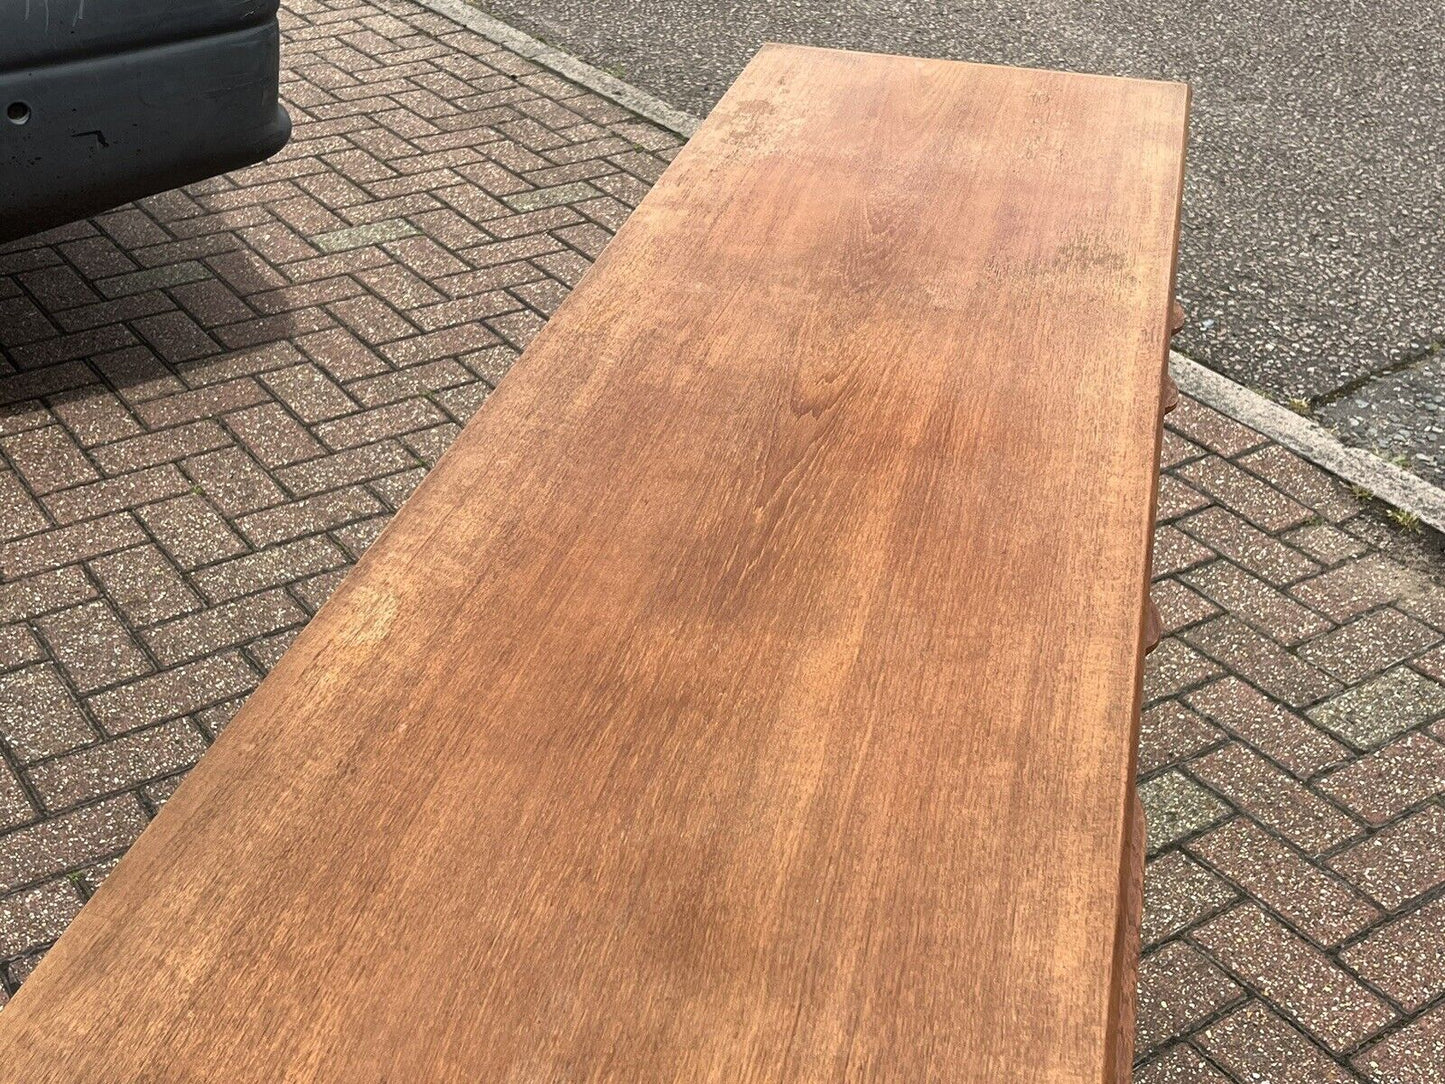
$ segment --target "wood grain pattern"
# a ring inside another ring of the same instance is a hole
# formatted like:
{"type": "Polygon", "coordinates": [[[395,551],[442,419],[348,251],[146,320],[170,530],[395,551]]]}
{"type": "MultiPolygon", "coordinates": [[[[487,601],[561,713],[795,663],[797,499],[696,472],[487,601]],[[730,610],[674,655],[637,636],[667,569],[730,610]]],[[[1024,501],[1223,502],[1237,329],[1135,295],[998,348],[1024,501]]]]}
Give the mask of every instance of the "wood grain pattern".
{"type": "Polygon", "coordinates": [[[1094,1082],[1116,1077],[1134,734],[1187,99],[1183,86],[787,47],[765,47],[504,382],[0,1016],[0,1080],[25,1084],[337,1082],[1094,1082]]]}

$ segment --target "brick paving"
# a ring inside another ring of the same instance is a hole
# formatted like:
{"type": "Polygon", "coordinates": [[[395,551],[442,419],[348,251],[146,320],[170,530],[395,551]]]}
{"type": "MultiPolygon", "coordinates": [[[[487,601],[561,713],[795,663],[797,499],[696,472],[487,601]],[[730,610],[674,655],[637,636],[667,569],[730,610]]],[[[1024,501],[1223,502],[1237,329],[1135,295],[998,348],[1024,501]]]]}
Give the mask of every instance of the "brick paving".
{"type": "MultiPolygon", "coordinates": [[[[283,92],[297,125],[292,145],[270,162],[0,248],[0,1004],[13,992],[192,765],[491,390],[675,152],[679,138],[406,0],[287,0],[283,92]]],[[[1139,1084],[1368,1081],[1372,1084],[1442,1084],[1445,1068],[1445,568],[1436,539],[1403,534],[1338,483],[1252,431],[1186,399],[1166,428],[1154,589],[1169,635],[1149,660],[1139,773],[1150,831],[1139,1021],[1139,1084]]]]}

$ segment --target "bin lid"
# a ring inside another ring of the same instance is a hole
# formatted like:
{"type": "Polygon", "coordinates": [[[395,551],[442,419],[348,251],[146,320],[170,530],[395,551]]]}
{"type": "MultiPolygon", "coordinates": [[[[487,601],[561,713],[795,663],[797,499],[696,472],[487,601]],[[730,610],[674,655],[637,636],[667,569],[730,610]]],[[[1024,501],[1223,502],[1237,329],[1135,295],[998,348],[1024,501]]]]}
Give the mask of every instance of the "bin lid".
{"type": "Polygon", "coordinates": [[[275,18],[279,0],[0,0],[0,73],[86,57],[111,54],[258,25],[275,18]]]}

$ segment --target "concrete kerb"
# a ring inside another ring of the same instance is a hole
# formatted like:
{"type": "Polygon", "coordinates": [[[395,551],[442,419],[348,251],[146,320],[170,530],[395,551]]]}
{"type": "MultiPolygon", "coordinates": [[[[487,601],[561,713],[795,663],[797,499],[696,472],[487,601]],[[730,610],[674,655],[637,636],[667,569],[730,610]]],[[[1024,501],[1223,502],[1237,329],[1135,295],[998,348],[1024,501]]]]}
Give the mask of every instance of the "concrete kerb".
{"type": "Polygon", "coordinates": [[[417,0],[420,4],[474,31],[483,37],[547,68],[567,79],[612,100],[639,115],[686,138],[690,138],[700,124],[700,119],[670,106],[658,98],[500,21],[463,0],[417,0]]]}
{"type": "MultiPolygon", "coordinates": [[[[1170,352],[1170,369],[1182,392],[1271,439],[1346,482],[1359,486],[1393,507],[1416,516],[1434,530],[1445,532],[1445,491],[1368,451],[1345,445],[1328,430],[1224,376],[1176,352],[1170,352]]],[[[687,139],[696,131],[701,119],[671,106],[655,96],[508,25],[462,0],[417,0],[422,5],[493,41],[687,139]]]]}
{"type": "Polygon", "coordinates": [[[1322,426],[1176,352],[1170,352],[1170,371],[1182,392],[1266,436],[1341,479],[1363,488],[1392,507],[1417,515],[1421,521],[1437,531],[1445,532],[1445,490],[1363,449],[1347,446],[1322,426]]]}

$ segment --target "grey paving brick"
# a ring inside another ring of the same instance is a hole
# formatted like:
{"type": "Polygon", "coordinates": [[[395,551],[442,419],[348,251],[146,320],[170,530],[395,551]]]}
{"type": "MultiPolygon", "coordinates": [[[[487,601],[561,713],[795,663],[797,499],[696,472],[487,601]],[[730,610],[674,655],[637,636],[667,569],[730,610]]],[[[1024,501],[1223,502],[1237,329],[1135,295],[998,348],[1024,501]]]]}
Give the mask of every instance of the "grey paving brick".
{"type": "Polygon", "coordinates": [[[200,600],[168,558],[155,545],[143,545],[93,560],[89,566],[110,598],[133,626],[143,627],[199,608],[200,600]]]}
{"type": "Polygon", "coordinates": [[[1427,677],[1437,682],[1445,682],[1445,645],[1434,649],[1412,660],[1411,666],[1427,677]]]}
{"type": "Polygon", "coordinates": [[[0,899],[0,958],[14,957],[43,946],[57,938],[78,912],[83,901],[75,885],[64,878],[0,899]]]}
{"type": "Polygon", "coordinates": [[[209,272],[200,262],[192,260],[179,262],[116,275],[98,280],[97,284],[107,297],[119,297],[208,278],[209,272]]]}
{"type": "Polygon", "coordinates": [[[37,386],[36,376],[55,372],[58,366],[35,373],[0,376],[0,437],[26,431],[50,424],[54,420],[44,403],[37,399],[23,399],[25,395],[34,394],[26,384],[37,386]]]}
{"type": "Polygon", "coordinates": [[[1181,634],[1190,644],[1220,664],[1248,678],[1251,683],[1293,707],[1302,707],[1340,690],[1340,685],[1327,675],[1286,651],[1273,641],[1249,628],[1234,616],[1226,615],[1181,634]]]}
{"type": "Polygon", "coordinates": [[[532,262],[551,276],[569,286],[575,286],[590,266],[590,262],[575,252],[565,251],[537,256],[532,262]]]}
{"type": "Polygon", "coordinates": [[[1332,566],[1351,558],[1359,556],[1368,551],[1368,546],[1346,533],[1326,524],[1309,524],[1288,532],[1282,538],[1288,543],[1326,566],[1332,566]]]}
{"type": "Polygon", "coordinates": [[[540,331],[545,322],[543,317],[530,311],[522,311],[491,318],[486,321],[486,326],[506,342],[518,350],[523,350],[540,331]]]}
{"type": "Polygon", "coordinates": [[[1145,812],[1148,850],[1154,853],[1227,817],[1230,813],[1229,807],[1217,797],[1180,772],[1170,771],[1139,785],[1138,793],[1145,812]]]}
{"type": "Polygon", "coordinates": [[[2,289],[7,297],[0,301],[0,320],[4,321],[7,328],[7,337],[15,346],[40,341],[57,334],[55,325],[42,309],[27,297],[19,296],[22,292],[20,286],[9,278],[2,289]]]}
{"type": "Polygon", "coordinates": [[[1392,602],[1429,584],[1421,572],[1403,566],[1380,554],[1371,554],[1340,568],[1322,573],[1298,584],[1291,591],[1296,597],[1340,623],[1378,605],[1392,602]]]}
{"type": "Polygon", "coordinates": [[[131,843],[146,825],[146,814],[134,795],[120,795],[16,830],[0,837],[0,893],[4,893],[120,852],[131,843]]]}
{"type": "Polygon", "coordinates": [[[1273,487],[1224,459],[1208,456],[1177,468],[1176,473],[1196,488],[1206,493],[1265,531],[1278,532],[1307,522],[1314,516],[1311,511],[1273,487]]]}
{"type": "Polygon", "coordinates": [[[1300,715],[1274,702],[1239,678],[1231,675],[1186,695],[1186,702],[1203,716],[1241,738],[1297,777],[1306,779],[1327,767],[1344,762],[1351,756],[1350,750],[1300,715]]]}
{"type": "Polygon", "coordinates": [[[363,270],[356,273],[356,278],[394,308],[408,310],[442,301],[446,298],[436,287],[407,268],[389,264],[384,266],[363,270]]]}
{"type": "Polygon", "coordinates": [[[175,667],[95,696],[90,701],[91,711],[108,735],[122,734],[149,724],[195,712],[249,691],[259,682],[259,674],[236,652],[220,652],[188,664],[175,667]]]}
{"type": "Polygon", "coordinates": [[[167,775],[194,764],[206,747],[206,742],[198,730],[185,720],[177,719],[147,729],[131,731],[122,736],[32,766],[26,773],[48,811],[57,811],[167,775]]]}
{"type": "Polygon", "coordinates": [[[1352,684],[1422,652],[1442,639],[1440,632],[1393,609],[1383,608],[1353,621],[1330,634],[1316,638],[1298,649],[1300,656],[1347,684],[1352,684]]]}
{"type": "Polygon", "coordinates": [[[468,323],[414,337],[381,347],[382,354],[397,366],[411,366],[442,358],[466,355],[497,343],[497,338],[480,324],[468,323]]]}
{"type": "Polygon", "coordinates": [[[154,655],[166,666],[195,659],[304,622],[307,616],[306,612],[282,590],[276,589],[211,607],[195,614],[180,617],[146,631],[142,635],[154,655]]]}
{"type": "Polygon", "coordinates": [[[191,485],[173,464],[168,463],[57,492],[42,498],[42,502],[58,524],[66,525],[185,493],[191,485]]]}
{"type": "Polygon", "coordinates": [[[285,494],[268,473],[243,449],[232,446],[184,460],[182,466],[186,474],[200,490],[202,495],[225,516],[233,517],[281,503],[285,500],[285,494]]]}
{"type": "Polygon", "coordinates": [[[27,795],[15,773],[8,764],[0,759],[0,834],[36,819],[37,811],[27,795]]]}
{"type": "Polygon", "coordinates": [[[148,784],[141,791],[158,811],[174,794],[184,780],[186,773],[183,772],[163,780],[148,784]]]}
{"type": "Polygon", "coordinates": [[[36,616],[73,605],[96,596],[95,588],[78,564],[43,572],[10,582],[0,582],[0,621],[11,622],[36,616]]]}
{"type": "Polygon", "coordinates": [[[149,672],[151,664],[107,602],[96,600],[37,619],[35,623],[63,670],[82,693],[149,672]]]}
{"type": "Polygon", "coordinates": [[[394,219],[363,226],[339,229],[318,235],[314,239],[316,246],[324,252],[339,252],[367,245],[373,245],[417,234],[417,228],[403,219],[394,219]]]}
{"type": "MultiPolygon", "coordinates": [[[[126,404],[133,405],[161,395],[184,390],[186,385],[177,378],[172,368],[165,363],[148,347],[137,344],[92,357],[91,362],[104,376],[126,404]]],[[[88,386],[80,391],[89,391],[88,386]]]]}
{"type": "Polygon", "coordinates": [[[583,181],[551,188],[542,188],[506,196],[505,201],[514,211],[527,212],[576,203],[582,200],[593,198],[601,194],[597,190],[583,181]]]}
{"type": "Polygon", "coordinates": [[[220,352],[214,340],[187,314],[177,311],[144,318],[133,322],[134,329],[164,359],[171,362],[180,362],[220,352]]]}
{"type": "Polygon", "coordinates": [[[168,292],[197,322],[206,325],[224,324],[247,320],[255,316],[256,312],[226,284],[213,277],[199,281],[174,287],[168,292]]]}
{"type": "Polygon", "coordinates": [[[139,509],[138,513],[165,552],[182,569],[190,570],[247,551],[247,546],[213,507],[202,496],[189,494],[139,509]]]}
{"type": "Polygon", "coordinates": [[[77,874],[71,874],[72,881],[77,878],[84,886],[86,891],[92,895],[119,862],[119,856],[108,859],[104,859],[85,868],[77,874]]]}
{"type": "Polygon", "coordinates": [[[549,318],[558,310],[570,291],[568,287],[554,280],[546,279],[514,287],[511,292],[531,309],[549,318]]]}
{"type": "Polygon", "coordinates": [[[1445,587],[1432,583],[1398,599],[1395,607],[1437,629],[1445,633],[1445,587]]]}
{"type": "Polygon", "coordinates": [[[324,536],[314,535],[265,549],[211,566],[196,573],[192,579],[211,602],[223,602],[264,589],[279,586],[349,564],[348,556],[324,536]]]}
{"type": "Polygon", "coordinates": [[[1363,684],[1350,688],[1309,710],[1308,715],[1314,722],[1361,749],[1374,749],[1398,734],[1445,713],[1445,688],[1408,668],[1398,667],[1363,684]]]}
{"type": "Polygon", "coordinates": [[[40,494],[93,480],[99,474],[63,427],[52,425],[0,439],[0,447],[33,493],[40,494]]]}
{"type": "Polygon", "coordinates": [[[1272,828],[1306,853],[1315,856],[1364,834],[1364,827],[1344,812],[1264,758],[1241,744],[1234,743],[1199,758],[1189,764],[1190,773],[1256,820],[1272,828]]]}
{"type": "Polygon", "coordinates": [[[240,518],[237,522],[240,529],[254,546],[261,547],[344,525],[384,511],[384,507],[375,496],[359,485],[323,493],[240,518]]]}

